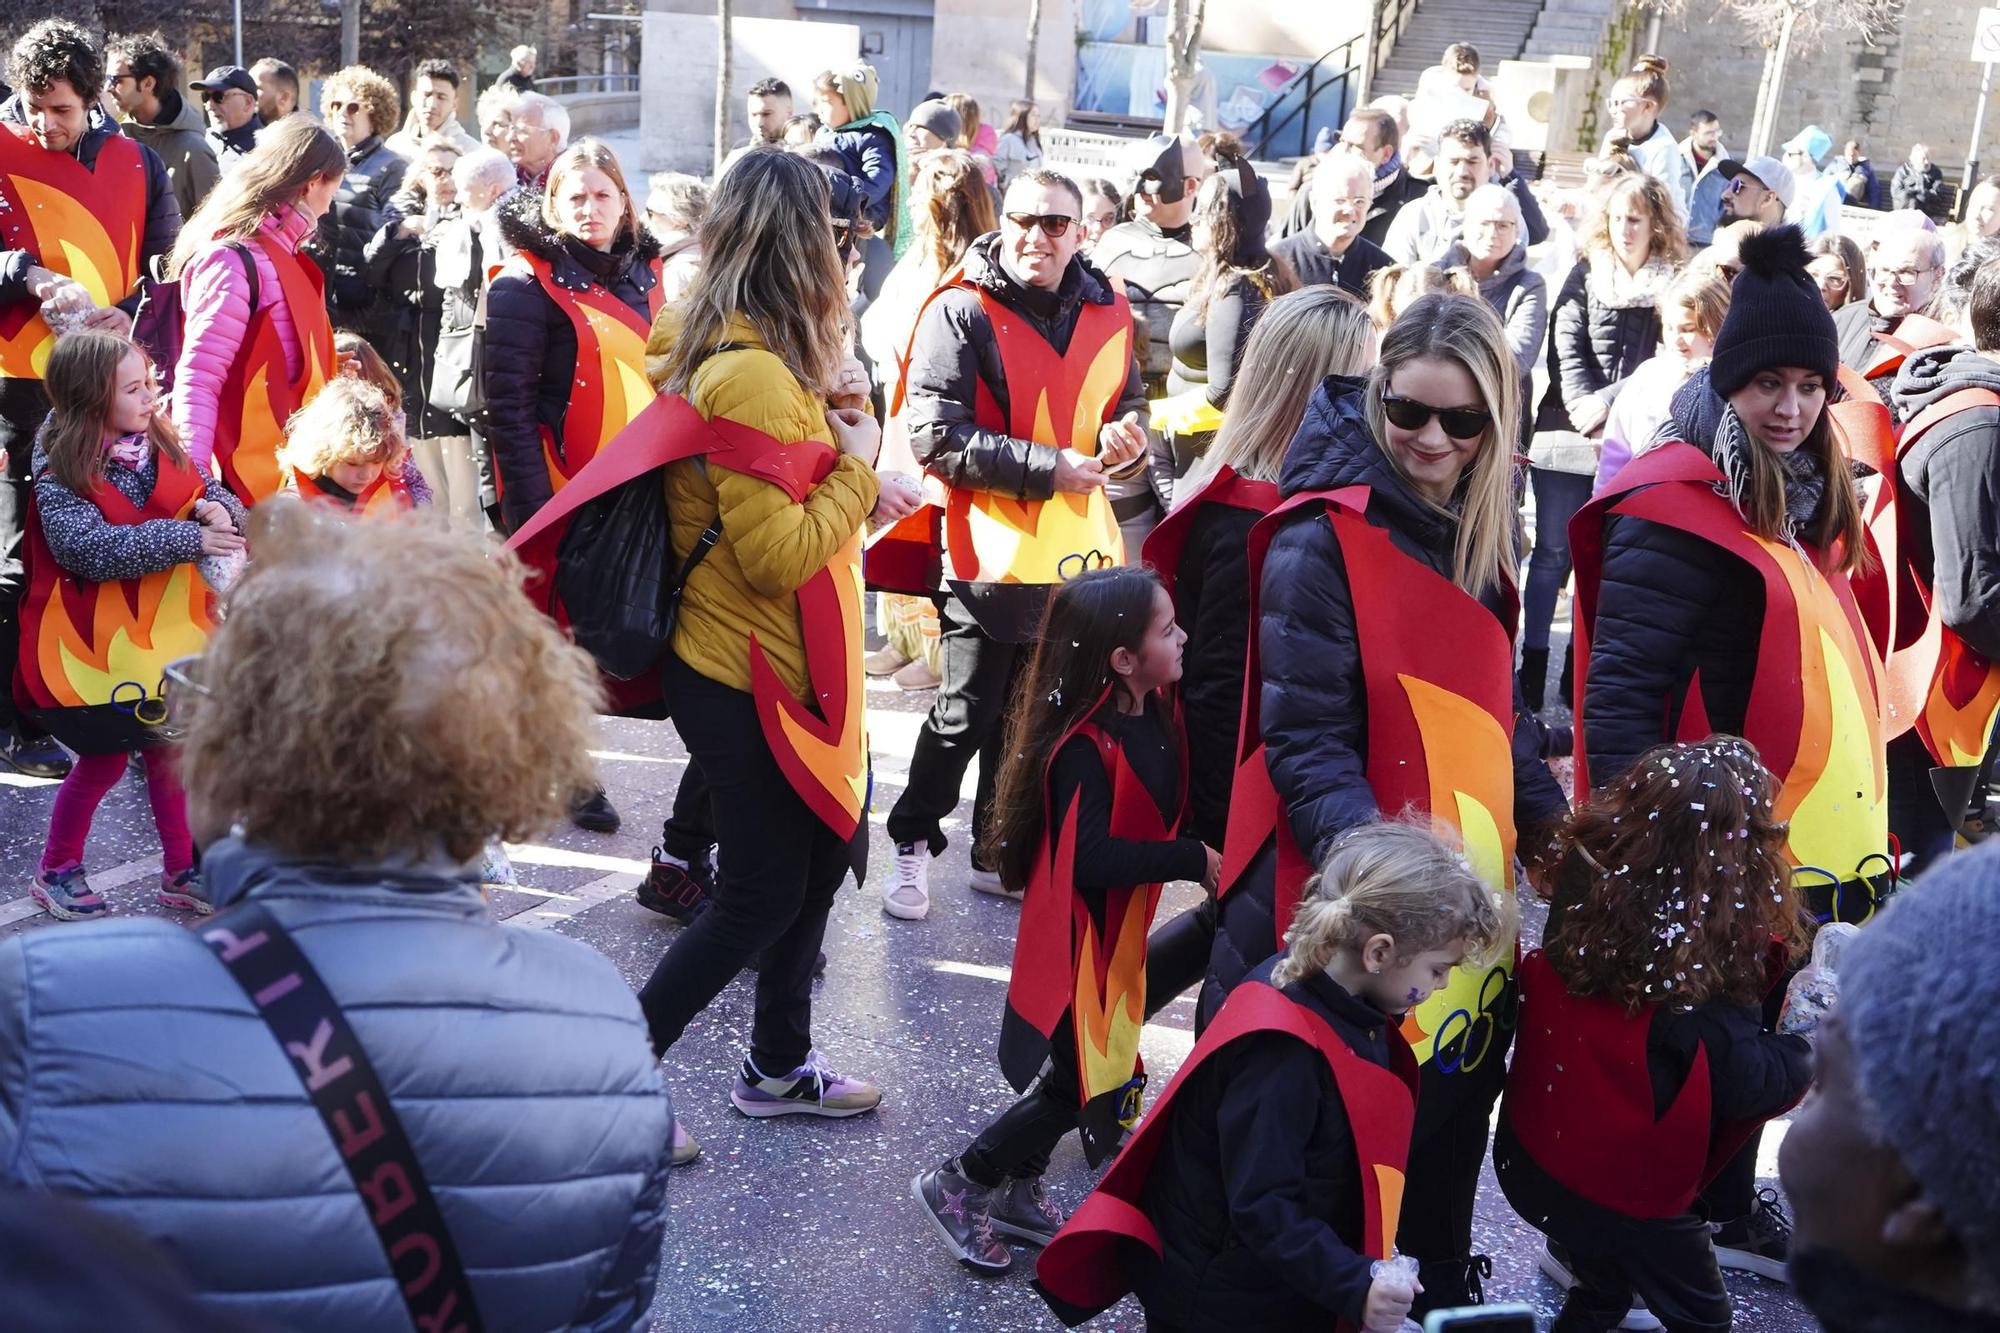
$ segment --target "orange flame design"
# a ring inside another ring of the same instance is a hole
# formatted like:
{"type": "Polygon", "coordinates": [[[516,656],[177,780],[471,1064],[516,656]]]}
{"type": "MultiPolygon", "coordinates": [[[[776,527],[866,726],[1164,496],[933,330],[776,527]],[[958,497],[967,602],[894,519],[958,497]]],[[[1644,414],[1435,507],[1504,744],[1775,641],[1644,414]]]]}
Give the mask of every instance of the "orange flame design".
{"type": "Polygon", "coordinates": [[[808,656],[809,677],[827,718],[820,719],[783,689],[752,636],[753,675],[761,682],[756,697],[770,737],[774,752],[796,784],[802,775],[810,784],[801,792],[829,826],[849,837],[858,824],[868,796],[867,744],[864,732],[865,686],[859,649],[864,595],[858,533],[798,595],[808,656]]]}
{"type": "Polygon", "coordinates": [[[1968,767],[1981,763],[2000,711],[2000,667],[1977,655],[1954,634],[1945,637],[1941,660],[1919,722],[1924,739],[1944,767],[1968,767]]]}
{"type": "Polygon", "coordinates": [[[1076,909],[1081,946],[1073,1015],[1085,1102],[1129,1082],[1138,1063],[1145,1002],[1145,960],[1147,933],[1158,897],[1159,886],[1112,894],[1106,905],[1106,936],[1101,946],[1089,912],[1079,902],[1076,909]]]}
{"type": "Polygon", "coordinates": [[[200,653],[214,624],[211,594],[193,565],[182,563],[137,581],[136,599],[128,600],[125,583],[88,584],[89,622],[77,624],[59,583],[41,617],[34,650],[42,683],[56,707],[87,707],[137,702],[130,689],[137,684],[146,699],[162,697],[161,672],[168,662],[200,653]]]}
{"type": "MultiPolygon", "coordinates": [[[[36,254],[39,264],[80,283],[99,307],[108,307],[125,298],[137,286],[144,200],[142,190],[135,224],[134,203],[125,196],[132,181],[118,167],[132,165],[100,156],[97,172],[87,171],[65,154],[61,163],[39,159],[56,156],[25,142],[10,131],[0,130],[8,141],[0,146],[0,159],[23,222],[32,235],[25,246],[36,254]],[[102,198],[80,198],[31,173],[39,168],[70,178],[74,188],[102,198]]],[[[0,376],[42,379],[56,335],[40,314],[35,314],[10,335],[0,333],[0,376]]]]}

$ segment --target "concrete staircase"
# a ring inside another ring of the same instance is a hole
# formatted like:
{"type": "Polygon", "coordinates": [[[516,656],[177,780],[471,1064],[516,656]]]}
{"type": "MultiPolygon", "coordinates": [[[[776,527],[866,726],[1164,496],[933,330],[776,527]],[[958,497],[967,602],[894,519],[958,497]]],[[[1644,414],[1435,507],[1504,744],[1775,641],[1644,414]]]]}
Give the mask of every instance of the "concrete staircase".
{"type": "Polygon", "coordinates": [[[1623,0],[1545,0],[1523,50],[1523,59],[1541,59],[1558,55],[1577,56],[1596,61],[1604,44],[1607,29],[1623,0]]]}
{"type": "MultiPolygon", "coordinates": [[[[1520,57],[1544,7],[1544,0],[1420,0],[1420,6],[1371,83],[1374,95],[1395,94],[1407,96],[1415,93],[1420,75],[1426,68],[1436,65],[1445,48],[1455,42],[1469,42],[1479,50],[1485,75],[1490,78],[1501,61],[1520,57]]],[[[1549,4],[1589,2],[1585,0],[1547,0],[1549,4]]]]}

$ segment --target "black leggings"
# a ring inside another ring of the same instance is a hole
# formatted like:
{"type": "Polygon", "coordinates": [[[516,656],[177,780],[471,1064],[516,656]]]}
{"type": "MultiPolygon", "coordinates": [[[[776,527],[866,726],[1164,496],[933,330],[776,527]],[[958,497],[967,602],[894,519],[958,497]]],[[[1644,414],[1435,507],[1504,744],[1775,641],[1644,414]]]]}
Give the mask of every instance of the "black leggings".
{"type": "Polygon", "coordinates": [[[678,934],[639,995],[656,1053],[663,1053],[741,969],[760,954],[750,1055],[760,1072],[778,1078],[803,1064],[812,1046],[810,1028],[813,972],[834,895],[850,867],[849,847],[798,797],[766,744],[751,695],[709,680],[671,654],[663,673],[669,711],[691,755],[708,780],[721,860],[729,872],[708,908],[678,934]]]}

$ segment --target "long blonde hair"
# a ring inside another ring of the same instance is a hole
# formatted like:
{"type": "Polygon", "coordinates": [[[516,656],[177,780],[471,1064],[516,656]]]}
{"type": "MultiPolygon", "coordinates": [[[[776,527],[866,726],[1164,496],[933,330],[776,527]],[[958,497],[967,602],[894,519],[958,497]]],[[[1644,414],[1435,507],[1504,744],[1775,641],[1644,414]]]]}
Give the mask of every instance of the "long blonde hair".
{"type": "Polygon", "coordinates": [[[685,395],[701,362],[728,340],[730,323],[739,317],[751,323],[766,346],[809,389],[824,396],[835,382],[844,356],[844,335],[850,316],[841,261],[835,247],[830,218],[830,192],[825,174],[811,162],[777,147],[759,147],[746,152],[718,182],[698,234],[704,263],[677,309],[683,324],[665,360],[663,390],[685,395]]]}
{"type": "Polygon", "coordinates": [[[339,144],[316,120],[296,113],[258,131],[254,149],[226,174],[182,227],[166,268],[169,279],[178,278],[194,255],[214,241],[244,239],[254,234],[266,213],[295,202],[314,181],[346,174],[347,156],[339,144]]]}
{"type": "MultiPolygon", "coordinates": [[[[137,352],[150,369],[150,356],[132,338],[102,330],[81,330],[58,337],[49,358],[43,382],[52,410],[38,440],[47,457],[48,470],[54,480],[77,494],[86,493],[107,471],[106,439],[111,432],[109,421],[119,368],[127,354],[137,352]]],[[[146,434],[149,444],[172,463],[184,469],[191,465],[163,402],[148,423],[146,434]]]]}
{"type": "Polygon", "coordinates": [[[1277,482],[1289,444],[1299,427],[1312,394],[1328,375],[1362,377],[1375,364],[1376,334],[1365,307],[1348,293],[1330,285],[1316,285],[1287,293],[1271,303],[1256,324],[1244,352],[1229,410],[1211,447],[1182,484],[1190,493],[1224,465],[1251,480],[1277,482]]]}
{"type": "Polygon", "coordinates": [[[1421,824],[1421,815],[1402,819],[1356,826],[1338,837],[1318,875],[1309,882],[1285,936],[1286,952],[1272,972],[1272,984],[1280,987],[1325,970],[1339,949],[1357,947],[1378,933],[1392,937],[1399,960],[1466,940],[1480,956],[1510,935],[1511,906],[1478,878],[1460,853],[1421,824]]]}
{"type": "MultiPolygon", "coordinates": [[[[1457,361],[1473,378],[1490,418],[1477,455],[1458,482],[1457,530],[1452,581],[1475,598],[1513,579],[1516,511],[1512,486],[1513,450],[1517,438],[1522,388],[1503,325],[1484,299],[1453,294],[1432,294],[1418,298],[1384,333],[1379,362],[1370,376],[1365,406],[1368,425],[1379,446],[1389,438],[1381,400],[1393,373],[1405,363],[1427,359],[1457,361]]],[[[1384,457],[1401,473],[1393,452],[1383,446],[1384,457]]]]}

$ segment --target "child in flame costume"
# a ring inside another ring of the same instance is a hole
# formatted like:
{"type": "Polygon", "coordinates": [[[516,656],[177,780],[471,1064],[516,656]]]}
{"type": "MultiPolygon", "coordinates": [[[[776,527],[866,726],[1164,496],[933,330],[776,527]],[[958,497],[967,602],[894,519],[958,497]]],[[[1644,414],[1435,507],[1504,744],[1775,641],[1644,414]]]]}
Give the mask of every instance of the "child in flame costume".
{"type": "Polygon", "coordinates": [[[1544,1266],[1571,1288],[1554,1333],[1604,1333],[1626,1319],[1635,1293],[1670,1330],[1727,1329],[1731,1309],[1705,1221],[1693,1208],[1696,1195],[1761,1125],[1798,1101],[1810,1077],[1808,1040],[1767,1031],[1763,1003],[1804,938],[1798,895],[1784,857],[1785,828],[1777,820],[1775,783],[1748,742],[1722,735],[1696,744],[1658,747],[1574,816],[1561,837],[1544,948],[1523,958],[1521,1022],[1495,1140],[1494,1162],[1509,1203],[1551,1238],[1544,1266]]]}
{"type": "MultiPolygon", "coordinates": [[[[1806,271],[1807,255],[1796,228],[1777,228],[1748,241],[1711,364],[1675,396],[1669,441],[1633,462],[1571,524],[1576,563],[1578,795],[1614,782],[1656,744],[1723,733],[1747,737],[1780,784],[1775,816],[1789,828],[1785,851],[1806,904],[1816,916],[1859,922],[1871,915],[1890,876],[1881,664],[1848,576],[1864,560],[1864,518],[1829,404],[1839,384],[1834,324],[1806,271]]],[[[1760,1271],[1783,1258],[1789,1233],[1775,1213],[1756,1207],[1754,1141],[1710,1185],[1704,1197],[1724,1266],[1760,1271]]]]}
{"type": "Polygon", "coordinates": [[[14,686],[18,702],[80,756],[55,797],[50,833],[30,894],[55,918],[66,920],[102,915],[107,906],[87,882],[82,862],[93,814],[136,750],[145,750],[148,795],[164,851],[159,901],[178,910],[208,910],[194,858],[183,792],[160,728],[166,722],[165,671],[169,663],[200,654],[214,622],[213,594],[195,564],[204,557],[242,552],[241,507],[225,487],[195,469],[161,411],[146,354],[125,336],[86,330],[59,339],[46,369],[53,411],[37,442],[33,503],[27,517],[28,591],[22,607],[23,649],[14,686]]]}
{"type": "Polygon", "coordinates": [[[1143,1079],[1137,1046],[1147,1002],[1147,936],[1164,882],[1188,879],[1212,887],[1221,857],[1194,838],[1175,836],[1186,791],[1185,747],[1163,690],[1179,679],[1184,636],[1174,619],[1171,599],[1150,571],[1119,568],[1083,574],[1056,590],[1012,722],[988,849],[1004,880],[1025,889],[999,1053],[1008,1081],[1027,1093],[953,1158],[915,1177],[911,1189],[955,1257],[980,1271],[1005,1272],[1012,1262],[1001,1234],[1035,1245],[1046,1242],[1062,1219],[1040,1184],[1052,1151],[1063,1135],[1077,1129],[1092,1165],[1107,1157],[1136,1113],[1143,1079]]]}
{"type": "Polygon", "coordinates": [[[1190,1333],[1273,1333],[1301,1329],[1393,1329],[1408,1312],[1415,1292],[1393,1279],[1371,1277],[1371,1260],[1389,1257],[1398,1227],[1418,1079],[1416,1059],[1399,1031],[1399,1017],[1441,987],[1467,954],[1505,946],[1501,902],[1458,854],[1422,828],[1378,822],[1342,834],[1292,919],[1284,951],[1233,993],[1134,1137],[1037,1262],[1038,1285],[1066,1322],[1081,1322],[1131,1290],[1146,1310],[1148,1329],[1190,1333]]]}
{"type": "Polygon", "coordinates": [[[298,494],[310,500],[332,504],[361,515],[408,511],[420,503],[410,483],[419,476],[410,460],[400,413],[393,409],[381,390],[370,382],[342,375],[331,382],[291,418],[280,457],[298,494]]]}
{"type": "MultiPolygon", "coordinates": [[[[1542,730],[1518,697],[1511,647],[1515,510],[1510,477],[1520,390],[1511,351],[1497,316],[1478,298],[1435,294],[1416,301],[1384,335],[1380,362],[1366,381],[1330,376],[1313,396],[1280,474],[1284,503],[1253,530],[1250,553],[1257,604],[1222,881],[1221,916],[1200,1015],[1212,1022],[1226,993],[1277,948],[1311,868],[1344,830],[1413,808],[1451,834],[1492,890],[1513,903],[1515,834],[1532,853],[1565,813],[1562,794],[1541,758],[1542,730]]],[[[1424,1072],[1399,1246],[1422,1264],[1423,1305],[1462,1305],[1475,1295],[1485,1262],[1471,1253],[1472,1216],[1491,1106],[1499,1095],[1513,1022],[1512,947],[1488,964],[1458,968],[1446,988],[1411,1010],[1403,1027],[1424,1072]]]]}

